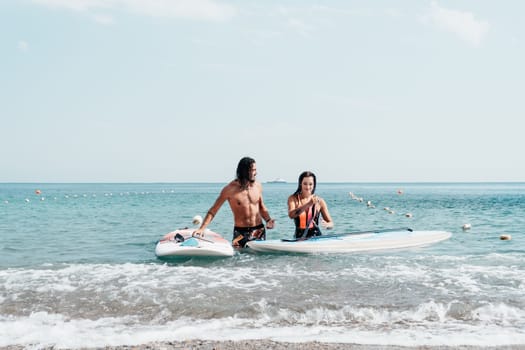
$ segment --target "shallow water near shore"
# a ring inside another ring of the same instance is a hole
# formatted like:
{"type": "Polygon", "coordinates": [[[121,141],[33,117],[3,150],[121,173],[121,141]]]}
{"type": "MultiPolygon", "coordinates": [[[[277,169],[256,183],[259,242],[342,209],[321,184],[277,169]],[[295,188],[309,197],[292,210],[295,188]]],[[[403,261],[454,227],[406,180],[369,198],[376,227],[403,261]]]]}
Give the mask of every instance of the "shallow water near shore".
{"type": "MultiPolygon", "coordinates": [[[[253,339],[295,342],[347,343],[367,345],[422,346],[505,346],[525,344],[525,183],[391,184],[319,183],[316,192],[326,200],[335,223],[334,233],[407,226],[415,230],[445,230],[453,233],[449,240],[424,248],[374,253],[323,255],[268,255],[242,252],[231,258],[159,260],[154,255],[155,242],[165,233],[191,224],[193,215],[204,215],[224,184],[0,184],[0,346],[21,345],[54,346],[58,348],[100,347],[198,339],[221,341],[239,341],[253,339]],[[511,235],[512,240],[499,240],[502,234],[511,235]],[[464,223],[472,224],[471,230],[461,230],[464,223]],[[363,201],[352,199],[350,192],[363,201]]],[[[294,184],[263,184],[265,201],[278,226],[267,232],[268,239],[292,237],[293,224],[286,216],[286,197],[296,189],[294,184]]],[[[233,221],[226,203],[209,228],[231,240],[233,221]]]]}

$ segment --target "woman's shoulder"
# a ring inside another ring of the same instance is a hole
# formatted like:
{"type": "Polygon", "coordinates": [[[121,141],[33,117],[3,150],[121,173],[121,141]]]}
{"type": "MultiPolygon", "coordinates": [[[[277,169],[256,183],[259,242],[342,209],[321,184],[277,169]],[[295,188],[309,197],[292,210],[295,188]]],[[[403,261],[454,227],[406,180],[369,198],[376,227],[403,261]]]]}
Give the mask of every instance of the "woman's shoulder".
{"type": "Polygon", "coordinates": [[[321,204],[322,205],[326,207],[327,207],[327,203],[326,202],[322,197],[319,197],[319,200],[321,204]]]}

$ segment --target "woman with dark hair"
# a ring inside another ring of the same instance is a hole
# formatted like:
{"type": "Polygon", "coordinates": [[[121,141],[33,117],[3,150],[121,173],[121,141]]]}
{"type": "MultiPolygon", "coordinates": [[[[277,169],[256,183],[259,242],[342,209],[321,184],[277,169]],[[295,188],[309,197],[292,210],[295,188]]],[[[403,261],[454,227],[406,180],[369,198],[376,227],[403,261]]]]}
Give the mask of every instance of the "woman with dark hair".
{"type": "Polygon", "coordinates": [[[262,193],[262,185],[256,179],[257,172],[255,160],[249,157],[243,157],[238,164],[236,174],[236,178],[224,187],[213,205],[208,211],[200,227],[192,234],[202,236],[206,227],[212,220],[225,201],[228,201],[234,217],[234,225],[232,246],[242,248],[250,240],[266,238],[266,229],[273,229],[275,221],[271,217],[264,203],[262,193]],[[262,223],[263,218],[266,222],[266,226],[262,223]]]}
{"type": "Polygon", "coordinates": [[[333,228],[333,222],[328,210],[326,202],[320,197],[314,194],[316,187],[316,178],[315,174],[309,171],[304,171],[299,177],[297,190],[288,198],[288,216],[295,221],[295,239],[305,238],[321,235],[321,231],[319,227],[319,216],[322,215],[323,223],[323,227],[329,229],[333,228]]]}

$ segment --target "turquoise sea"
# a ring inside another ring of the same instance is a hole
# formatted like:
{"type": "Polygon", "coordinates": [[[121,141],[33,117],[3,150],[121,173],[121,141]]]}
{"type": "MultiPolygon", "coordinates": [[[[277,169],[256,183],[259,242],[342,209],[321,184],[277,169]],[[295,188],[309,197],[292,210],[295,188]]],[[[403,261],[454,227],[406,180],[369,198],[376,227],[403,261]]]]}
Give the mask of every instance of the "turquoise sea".
{"type": "MultiPolygon", "coordinates": [[[[445,230],[453,233],[449,240],[427,247],[407,250],[341,255],[269,255],[241,252],[230,258],[159,261],[154,254],[155,243],[163,235],[175,229],[191,225],[192,217],[206,214],[224,183],[88,184],[4,184],[0,186],[0,346],[19,344],[30,347],[72,348],[145,343],[152,341],[200,339],[226,340],[263,339],[298,342],[309,341],[418,346],[427,345],[525,345],[525,183],[319,183],[316,192],[326,200],[335,223],[334,233],[408,226],[415,230],[445,230]],[[512,240],[499,240],[502,234],[511,235],[512,240]],[[462,225],[471,224],[472,228],[464,232],[462,225]]],[[[268,238],[292,237],[293,224],[286,214],[286,198],[297,188],[295,183],[264,184],[264,199],[278,226],[268,232],[268,238]]],[[[225,204],[209,228],[231,240],[233,222],[229,207],[225,204]]]]}

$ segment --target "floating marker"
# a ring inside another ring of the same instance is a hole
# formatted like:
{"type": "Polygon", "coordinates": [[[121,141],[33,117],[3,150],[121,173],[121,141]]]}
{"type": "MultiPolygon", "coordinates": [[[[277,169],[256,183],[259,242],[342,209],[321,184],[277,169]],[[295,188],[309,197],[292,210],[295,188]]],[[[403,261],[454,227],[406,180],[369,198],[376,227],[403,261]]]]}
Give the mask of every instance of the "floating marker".
{"type": "Polygon", "coordinates": [[[197,215],[193,217],[192,222],[195,225],[200,225],[202,222],[202,217],[199,215],[197,215]]]}
{"type": "Polygon", "coordinates": [[[462,228],[464,231],[472,229],[471,228],[471,224],[467,223],[463,225],[462,228]]]}
{"type": "Polygon", "coordinates": [[[408,213],[404,214],[406,216],[404,217],[411,218],[412,218],[413,214],[412,216],[412,213],[408,213]]]}
{"type": "Polygon", "coordinates": [[[504,234],[500,236],[500,240],[511,240],[511,235],[505,234],[504,234]]]}

